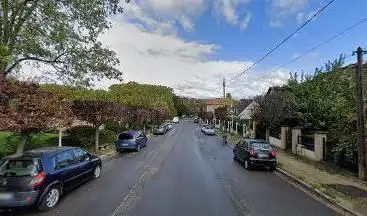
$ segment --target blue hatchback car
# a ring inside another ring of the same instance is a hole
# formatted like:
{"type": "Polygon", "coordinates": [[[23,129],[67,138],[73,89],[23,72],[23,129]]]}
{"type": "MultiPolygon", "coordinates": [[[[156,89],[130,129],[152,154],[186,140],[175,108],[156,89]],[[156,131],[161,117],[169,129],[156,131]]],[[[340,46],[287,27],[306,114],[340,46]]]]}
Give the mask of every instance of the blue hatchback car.
{"type": "Polygon", "coordinates": [[[100,177],[102,165],[101,159],[93,155],[78,147],[47,147],[27,151],[2,158],[0,162],[0,209],[31,206],[36,206],[39,210],[44,211],[54,208],[59,201],[61,195],[66,191],[70,190],[91,178],[95,179],[100,177]]]}
{"type": "Polygon", "coordinates": [[[115,142],[116,150],[117,152],[121,152],[125,150],[134,150],[138,152],[142,147],[146,147],[147,143],[147,139],[148,140],[145,134],[141,131],[125,131],[120,134],[115,142]]]}

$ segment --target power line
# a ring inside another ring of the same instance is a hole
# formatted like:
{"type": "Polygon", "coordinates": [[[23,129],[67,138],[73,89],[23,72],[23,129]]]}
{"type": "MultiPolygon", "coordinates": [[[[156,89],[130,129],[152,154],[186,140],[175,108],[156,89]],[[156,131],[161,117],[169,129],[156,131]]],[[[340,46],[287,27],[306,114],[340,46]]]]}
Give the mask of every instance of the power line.
{"type": "Polygon", "coordinates": [[[268,56],[271,54],[281,46],[286,43],[286,42],[303,28],[307,25],[317,16],[333,3],[336,0],[331,0],[324,6],[320,9],[304,23],[298,28],[288,36],[281,42],[272,49],[269,51],[262,57],[242,72],[237,75],[229,80],[227,81],[229,82],[233,81],[235,79],[248,71],[254,67],[268,56]]]}
{"type": "MultiPolygon", "coordinates": [[[[276,71],[287,65],[288,65],[294,62],[310,53],[327,44],[338,38],[351,30],[356,27],[366,22],[367,22],[367,17],[364,18],[357,22],[340,32],[326,40],[319,44],[313,47],[302,54],[296,57],[290,61],[282,65],[271,71],[272,72],[276,71]]],[[[346,59],[346,61],[348,60],[350,59],[346,59]]]]}

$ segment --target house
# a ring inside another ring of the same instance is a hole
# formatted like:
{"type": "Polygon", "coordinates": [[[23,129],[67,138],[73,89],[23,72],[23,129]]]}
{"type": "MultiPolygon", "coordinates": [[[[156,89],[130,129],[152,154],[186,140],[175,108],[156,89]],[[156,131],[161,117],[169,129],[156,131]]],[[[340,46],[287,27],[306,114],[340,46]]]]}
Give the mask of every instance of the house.
{"type": "Polygon", "coordinates": [[[254,100],[250,99],[241,99],[234,108],[235,115],[240,119],[246,120],[250,120],[251,118],[251,114],[252,110],[256,107],[257,103],[254,100]]]}
{"type": "Polygon", "coordinates": [[[220,107],[229,106],[231,105],[231,101],[229,99],[223,98],[217,98],[215,99],[210,99],[204,100],[205,108],[206,106],[206,112],[209,113],[214,113],[215,109],[220,107]]]}

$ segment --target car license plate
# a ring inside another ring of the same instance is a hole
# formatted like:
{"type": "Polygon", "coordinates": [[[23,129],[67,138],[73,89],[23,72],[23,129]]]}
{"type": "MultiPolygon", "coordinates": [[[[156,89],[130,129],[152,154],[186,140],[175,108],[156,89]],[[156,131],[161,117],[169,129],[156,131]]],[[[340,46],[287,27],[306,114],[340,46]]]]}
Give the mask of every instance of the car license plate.
{"type": "Polygon", "coordinates": [[[12,198],[13,196],[13,194],[11,193],[0,193],[0,200],[8,200],[12,198]]]}
{"type": "Polygon", "coordinates": [[[268,158],[268,155],[266,154],[258,154],[258,157],[261,158],[268,158]]]}
{"type": "Polygon", "coordinates": [[[122,146],[128,146],[128,144],[122,144],[122,146]]]}

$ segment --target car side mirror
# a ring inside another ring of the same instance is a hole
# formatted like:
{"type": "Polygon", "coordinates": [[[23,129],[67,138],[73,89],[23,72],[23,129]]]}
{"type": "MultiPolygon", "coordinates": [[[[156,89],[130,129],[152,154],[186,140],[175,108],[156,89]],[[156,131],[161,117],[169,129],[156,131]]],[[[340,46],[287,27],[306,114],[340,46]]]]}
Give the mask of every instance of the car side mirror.
{"type": "Polygon", "coordinates": [[[85,161],[90,161],[91,159],[91,155],[87,154],[85,156],[85,161]]]}

